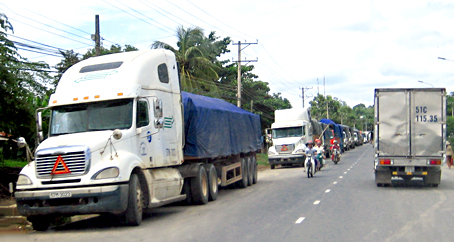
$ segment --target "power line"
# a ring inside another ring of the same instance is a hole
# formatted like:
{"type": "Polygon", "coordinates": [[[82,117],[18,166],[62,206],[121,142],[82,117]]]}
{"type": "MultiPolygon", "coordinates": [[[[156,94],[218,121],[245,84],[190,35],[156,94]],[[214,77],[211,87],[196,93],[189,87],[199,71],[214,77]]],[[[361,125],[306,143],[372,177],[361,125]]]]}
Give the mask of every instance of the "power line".
{"type": "MultiPolygon", "coordinates": [[[[85,31],[71,26],[61,22],[48,17],[35,12],[26,8],[24,8],[24,9],[33,13],[40,16],[53,21],[65,26],[81,32],[90,36],[91,36],[91,33],[85,31]]],[[[113,42],[103,38],[103,40],[109,42],[113,44],[117,44],[113,42]]]]}
{"type": "MultiPolygon", "coordinates": [[[[38,27],[28,24],[18,20],[15,20],[15,21],[26,25],[43,31],[60,37],[71,40],[75,42],[76,42],[87,45],[89,44],[76,40],[72,39],[62,35],[51,32],[47,30],[42,29],[38,27]]],[[[11,17],[10,19],[12,19],[11,17]]],[[[91,47],[91,44],[90,45],[91,47]]]]}
{"type": "Polygon", "coordinates": [[[123,12],[128,14],[146,23],[163,31],[169,33],[168,31],[153,24],[147,21],[132,14],[112,4],[105,0],[102,0],[106,3],[118,9],[123,12]]]}
{"type": "MultiPolygon", "coordinates": [[[[252,38],[255,38],[238,30],[234,28],[220,20],[210,14],[193,3],[188,0],[186,1],[188,2],[195,7],[206,14],[219,22],[232,29],[246,36],[248,36],[252,38]]],[[[226,30],[225,32],[227,33],[226,30]]],[[[236,37],[238,37],[237,35],[236,37]]]]}

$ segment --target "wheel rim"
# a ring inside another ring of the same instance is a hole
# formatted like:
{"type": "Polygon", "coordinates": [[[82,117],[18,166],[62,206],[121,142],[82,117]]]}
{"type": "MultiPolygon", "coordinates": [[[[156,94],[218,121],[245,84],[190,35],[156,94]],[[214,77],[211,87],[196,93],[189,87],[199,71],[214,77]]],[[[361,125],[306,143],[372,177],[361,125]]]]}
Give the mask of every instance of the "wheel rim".
{"type": "Polygon", "coordinates": [[[211,179],[210,177],[211,183],[211,187],[213,192],[217,192],[218,187],[217,184],[217,178],[214,173],[213,171],[211,174],[211,179]]]}
{"type": "Polygon", "coordinates": [[[137,205],[137,209],[139,213],[142,213],[142,194],[139,182],[136,187],[136,193],[137,205]]]}
{"type": "Polygon", "coordinates": [[[204,196],[207,196],[208,192],[208,185],[207,176],[203,176],[202,174],[201,178],[202,186],[202,191],[204,196]]]}

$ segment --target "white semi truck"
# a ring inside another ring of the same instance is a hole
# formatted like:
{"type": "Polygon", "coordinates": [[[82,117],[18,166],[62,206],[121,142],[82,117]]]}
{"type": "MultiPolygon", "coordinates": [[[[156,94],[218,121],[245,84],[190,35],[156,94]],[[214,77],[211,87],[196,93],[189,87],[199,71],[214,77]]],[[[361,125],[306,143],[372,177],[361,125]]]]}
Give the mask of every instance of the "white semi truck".
{"type": "Polygon", "coordinates": [[[268,151],[268,158],[272,170],[278,165],[292,165],[296,164],[304,167],[306,142],[313,141],[313,128],[311,124],[311,118],[309,108],[295,108],[293,109],[275,110],[275,122],[271,125],[272,133],[272,138],[273,144],[268,151]]]}
{"type": "Polygon", "coordinates": [[[409,182],[414,177],[423,178],[426,184],[432,186],[438,186],[441,178],[441,167],[445,155],[446,129],[446,90],[442,88],[428,88],[420,89],[414,88],[390,89],[375,89],[375,121],[374,154],[375,179],[377,186],[390,185],[392,177],[400,177],[409,182]]]}
{"type": "MultiPolygon", "coordinates": [[[[137,225],[141,223],[143,210],[183,200],[190,203],[203,204],[216,199],[219,185],[226,186],[234,183],[244,188],[257,182],[257,170],[256,153],[261,147],[260,117],[221,100],[187,93],[181,92],[178,64],[173,53],[166,49],[120,53],[91,58],[77,63],[65,72],[49,102],[50,124],[48,137],[37,147],[34,160],[22,169],[17,182],[15,196],[19,213],[28,218],[36,230],[46,230],[54,217],[59,215],[98,214],[110,213],[123,216],[126,224],[137,225]]],[[[42,137],[41,111],[37,116],[37,126],[42,137]]]]}

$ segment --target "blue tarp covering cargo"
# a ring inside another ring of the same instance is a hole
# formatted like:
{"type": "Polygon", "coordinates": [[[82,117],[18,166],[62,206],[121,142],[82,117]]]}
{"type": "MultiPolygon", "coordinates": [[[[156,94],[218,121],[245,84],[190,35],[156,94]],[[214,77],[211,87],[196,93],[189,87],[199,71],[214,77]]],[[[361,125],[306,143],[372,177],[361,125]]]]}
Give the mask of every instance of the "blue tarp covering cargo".
{"type": "Polygon", "coordinates": [[[184,151],[184,156],[209,158],[222,157],[261,150],[261,125],[259,116],[239,108],[234,105],[219,99],[213,98],[182,92],[182,97],[184,109],[185,135],[186,141],[184,151]]]}
{"type": "Polygon", "coordinates": [[[340,138],[340,146],[343,147],[343,135],[342,128],[337,124],[333,121],[329,119],[321,119],[320,122],[323,123],[331,125],[334,129],[334,135],[336,138],[340,138]]]}

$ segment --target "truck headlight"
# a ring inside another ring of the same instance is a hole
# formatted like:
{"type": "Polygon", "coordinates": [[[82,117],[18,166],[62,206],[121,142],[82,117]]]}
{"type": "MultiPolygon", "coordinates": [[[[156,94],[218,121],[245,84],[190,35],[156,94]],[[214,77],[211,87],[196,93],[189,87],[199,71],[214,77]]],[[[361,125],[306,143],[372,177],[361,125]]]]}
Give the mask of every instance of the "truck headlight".
{"type": "Polygon", "coordinates": [[[119,169],[116,167],[111,167],[102,170],[96,173],[92,178],[93,179],[98,180],[96,179],[101,179],[114,178],[119,176],[119,169]]]}
{"type": "Polygon", "coordinates": [[[18,177],[17,184],[15,185],[31,185],[32,183],[31,179],[25,175],[20,174],[18,177]]]}

